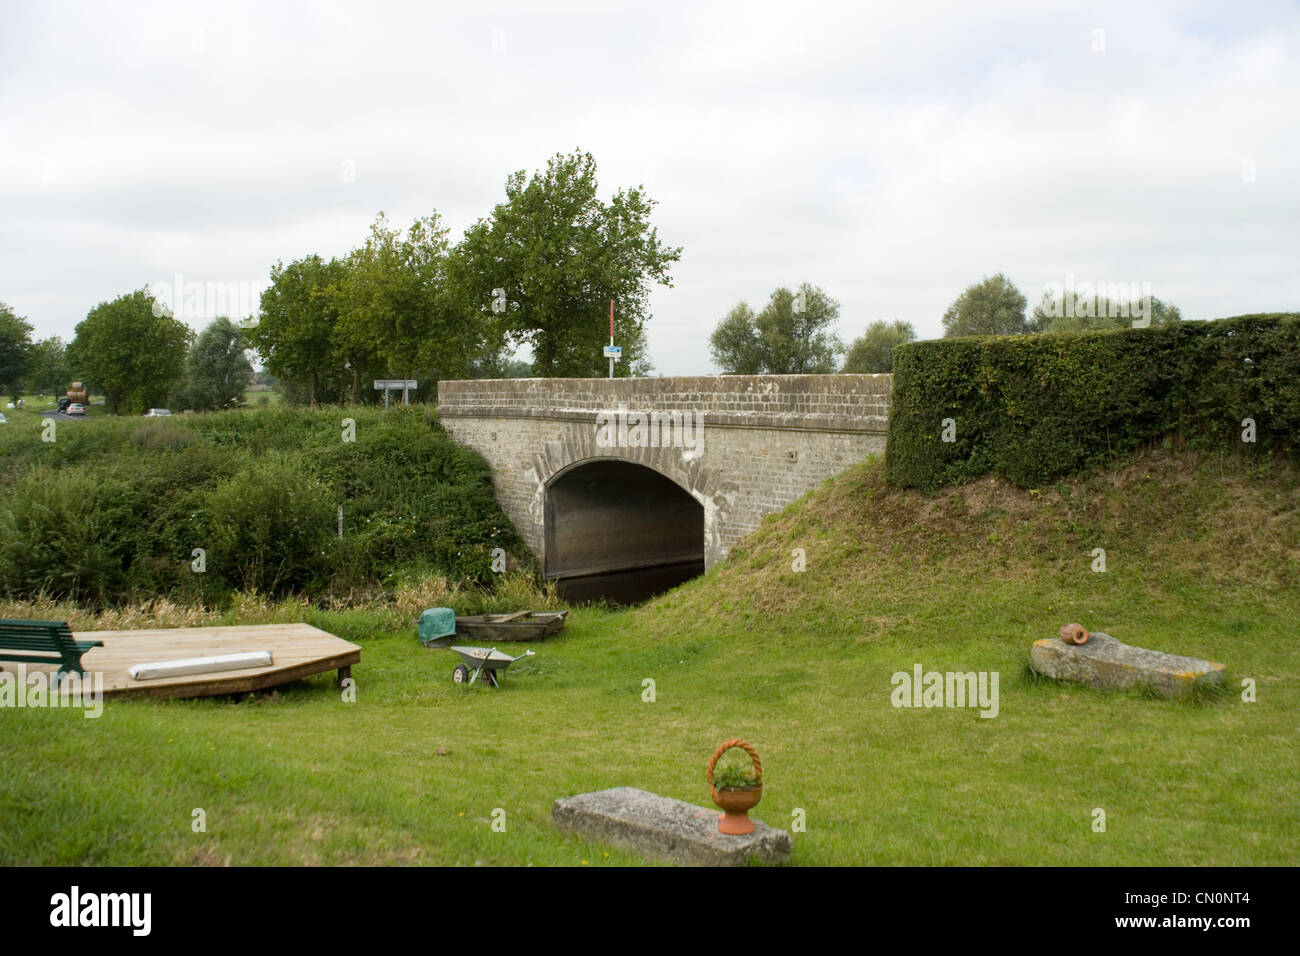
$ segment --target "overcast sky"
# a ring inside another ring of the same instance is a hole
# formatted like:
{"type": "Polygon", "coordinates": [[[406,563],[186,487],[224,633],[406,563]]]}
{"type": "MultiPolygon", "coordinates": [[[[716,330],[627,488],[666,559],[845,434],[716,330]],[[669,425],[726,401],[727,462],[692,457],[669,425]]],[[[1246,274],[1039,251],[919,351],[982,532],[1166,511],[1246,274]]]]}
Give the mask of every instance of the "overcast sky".
{"type": "Polygon", "coordinates": [[[662,240],[685,248],[671,287],[655,291],[648,340],[658,374],[710,373],[709,331],[740,299],[759,307],[774,288],[811,281],[841,302],[840,333],[847,343],[875,319],[911,320],[922,338],[939,336],[942,311],[968,284],[1001,270],[1034,302],[1048,282],[1140,282],[1191,318],[1300,308],[1300,10],[1295,3],[1120,3],[656,4],[218,3],[116,4],[0,1],[0,297],[45,335],[68,338],[92,306],[149,283],[200,282],[264,287],[271,264],[309,254],[342,255],[362,242],[378,210],[400,225],[438,210],[457,236],[503,197],[508,172],[544,168],[548,156],[581,148],[597,158],[602,196],[644,182],[662,240]]]}

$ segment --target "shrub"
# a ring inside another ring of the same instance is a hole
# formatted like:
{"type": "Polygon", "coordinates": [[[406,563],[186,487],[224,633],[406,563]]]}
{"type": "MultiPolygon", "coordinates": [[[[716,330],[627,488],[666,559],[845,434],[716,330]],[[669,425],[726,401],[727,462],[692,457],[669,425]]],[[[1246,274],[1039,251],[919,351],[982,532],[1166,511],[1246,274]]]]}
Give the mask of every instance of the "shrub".
{"type": "Polygon", "coordinates": [[[130,486],[81,471],[59,471],[40,467],[22,478],[11,490],[7,507],[0,510],[0,580],[7,596],[45,595],[57,599],[67,598],[101,606],[123,590],[125,561],[129,552],[115,531],[134,514],[130,486]]]}
{"type": "Polygon", "coordinates": [[[274,457],[253,462],[250,467],[217,486],[206,498],[204,543],[208,573],[215,573],[242,590],[278,595],[294,591],[319,589],[330,567],[334,536],[334,507],[325,487],[308,477],[290,460],[274,457]]]}
{"type": "Polygon", "coordinates": [[[180,450],[194,441],[194,433],[189,429],[161,420],[136,427],[130,434],[131,440],[137,447],[147,451],[170,450],[180,450]]]}
{"type": "Polygon", "coordinates": [[[490,470],[479,455],[452,442],[427,407],[302,409],[274,407],[260,411],[204,413],[147,422],[109,417],[59,428],[57,442],[41,442],[35,430],[0,432],[0,592],[31,599],[43,592],[111,605],[162,598],[220,607],[238,589],[279,595],[296,592],[348,601],[390,590],[413,576],[442,575],[449,591],[479,602],[478,586],[500,579],[490,571],[493,547],[503,547],[520,561],[525,575],[536,572],[536,563],[493,498],[490,470]],[[204,574],[191,569],[196,547],[205,551],[204,574]],[[344,441],[346,418],[354,421],[356,441],[344,441]],[[344,505],[344,538],[337,538],[337,510],[344,505]]]}
{"type": "Polygon", "coordinates": [[[1300,455],[1300,316],[1285,314],[1182,323],[1163,328],[934,340],[900,345],[896,350],[886,461],[888,479],[897,486],[931,489],[992,473],[1027,488],[1132,451],[1144,443],[1175,436],[1193,446],[1300,455]],[[1242,443],[1243,419],[1255,421],[1255,445],[1242,443]],[[952,419],[953,441],[944,441],[944,419],[952,419]]]}

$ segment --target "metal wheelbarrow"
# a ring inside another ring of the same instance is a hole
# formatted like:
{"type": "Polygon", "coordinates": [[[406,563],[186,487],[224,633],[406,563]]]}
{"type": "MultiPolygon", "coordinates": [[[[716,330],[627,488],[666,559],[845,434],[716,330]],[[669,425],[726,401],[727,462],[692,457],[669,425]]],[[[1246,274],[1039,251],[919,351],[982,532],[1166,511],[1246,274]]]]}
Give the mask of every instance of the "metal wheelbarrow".
{"type": "Polygon", "coordinates": [[[517,657],[513,657],[494,648],[452,646],[450,649],[458,653],[464,662],[456,666],[453,672],[453,681],[458,684],[471,684],[481,678],[484,683],[494,687],[500,687],[504,680],[504,672],[511,664],[528,656],[534,656],[534,652],[530,650],[517,657]]]}

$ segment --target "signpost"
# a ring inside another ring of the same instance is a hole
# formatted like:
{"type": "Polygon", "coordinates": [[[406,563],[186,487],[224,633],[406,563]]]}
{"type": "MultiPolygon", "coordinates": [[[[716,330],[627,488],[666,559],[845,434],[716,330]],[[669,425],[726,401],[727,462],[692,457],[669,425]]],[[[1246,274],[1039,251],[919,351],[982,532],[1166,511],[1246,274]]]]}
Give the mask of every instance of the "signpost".
{"type": "Polygon", "coordinates": [[[385,408],[389,409],[389,400],[390,390],[403,390],[403,403],[409,405],[409,390],[418,388],[418,380],[374,380],[374,390],[383,390],[385,397],[385,408]]]}
{"type": "Polygon", "coordinates": [[[621,358],[621,347],[614,346],[614,300],[610,299],[610,341],[608,346],[604,350],[603,355],[609,358],[609,378],[614,379],[614,365],[615,361],[621,358]]]}

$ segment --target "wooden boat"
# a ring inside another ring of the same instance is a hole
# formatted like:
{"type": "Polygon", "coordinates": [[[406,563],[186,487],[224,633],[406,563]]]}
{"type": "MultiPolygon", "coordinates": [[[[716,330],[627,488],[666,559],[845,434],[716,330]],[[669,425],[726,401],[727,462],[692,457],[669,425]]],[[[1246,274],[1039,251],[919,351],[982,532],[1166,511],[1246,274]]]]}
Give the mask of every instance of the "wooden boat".
{"type": "Polygon", "coordinates": [[[569,614],[568,610],[553,612],[537,612],[525,610],[508,614],[498,614],[463,616],[456,616],[456,633],[467,635],[486,642],[522,642],[541,641],[561,631],[569,614]]]}

